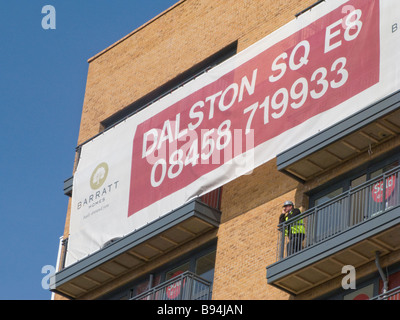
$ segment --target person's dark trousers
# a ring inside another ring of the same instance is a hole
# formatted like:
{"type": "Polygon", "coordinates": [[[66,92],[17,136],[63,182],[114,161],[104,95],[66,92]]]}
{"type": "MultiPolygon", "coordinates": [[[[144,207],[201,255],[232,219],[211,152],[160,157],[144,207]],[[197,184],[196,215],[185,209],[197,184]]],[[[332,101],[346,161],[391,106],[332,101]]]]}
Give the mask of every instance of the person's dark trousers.
{"type": "Polygon", "coordinates": [[[302,249],[302,244],[305,235],[302,233],[298,234],[294,234],[290,235],[289,240],[289,241],[287,244],[287,256],[299,251],[302,249]]]}

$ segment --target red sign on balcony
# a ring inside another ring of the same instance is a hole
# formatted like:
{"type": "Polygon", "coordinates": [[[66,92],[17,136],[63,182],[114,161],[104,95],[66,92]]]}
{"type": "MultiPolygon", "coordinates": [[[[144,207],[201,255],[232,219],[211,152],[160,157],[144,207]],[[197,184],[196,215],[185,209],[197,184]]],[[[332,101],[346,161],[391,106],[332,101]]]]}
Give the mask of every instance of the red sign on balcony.
{"type": "MultiPolygon", "coordinates": [[[[181,291],[182,290],[185,283],[185,280],[182,278],[180,278],[166,288],[166,294],[169,299],[175,299],[180,295],[181,291]]],[[[183,273],[183,271],[177,271],[174,275],[173,273],[173,277],[177,277],[179,275],[183,273]]]]}
{"type": "MultiPolygon", "coordinates": [[[[372,196],[374,201],[377,202],[382,202],[383,200],[383,189],[384,184],[383,179],[372,186],[372,196]]],[[[395,187],[395,175],[389,176],[391,177],[386,178],[386,184],[385,188],[386,192],[385,193],[385,200],[389,200],[387,199],[393,194],[395,187]]]]}

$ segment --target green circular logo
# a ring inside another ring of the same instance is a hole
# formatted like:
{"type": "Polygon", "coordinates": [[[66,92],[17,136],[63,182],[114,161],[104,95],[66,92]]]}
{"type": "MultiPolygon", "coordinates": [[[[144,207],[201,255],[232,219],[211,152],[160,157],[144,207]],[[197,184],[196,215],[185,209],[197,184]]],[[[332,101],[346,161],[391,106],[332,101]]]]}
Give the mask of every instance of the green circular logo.
{"type": "Polygon", "coordinates": [[[90,185],[93,190],[99,189],[104,183],[107,177],[108,173],[108,167],[107,163],[103,162],[96,167],[91,176],[90,181],[90,185]]]}

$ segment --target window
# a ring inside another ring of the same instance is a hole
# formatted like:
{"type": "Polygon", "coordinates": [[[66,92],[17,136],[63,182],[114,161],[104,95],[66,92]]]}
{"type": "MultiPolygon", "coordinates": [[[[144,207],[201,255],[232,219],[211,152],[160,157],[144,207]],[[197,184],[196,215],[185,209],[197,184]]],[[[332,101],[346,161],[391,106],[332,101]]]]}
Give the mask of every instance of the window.
{"type": "Polygon", "coordinates": [[[386,208],[393,206],[395,204],[399,203],[398,199],[399,195],[398,184],[399,184],[396,173],[390,174],[383,179],[379,179],[378,177],[383,174],[388,172],[393,169],[399,166],[400,162],[397,160],[371,173],[371,178],[378,178],[371,188],[370,195],[370,202],[372,210],[370,210],[369,215],[373,216],[381,213],[383,206],[386,208]],[[385,196],[383,193],[385,189],[385,196]]]}
{"type": "Polygon", "coordinates": [[[184,264],[171,270],[167,272],[166,273],[165,280],[168,280],[177,276],[185,272],[190,270],[190,263],[188,262],[184,264]]]}
{"type": "MultiPolygon", "coordinates": [[[[197,249],[166,265],[142,277],[106,296],[102,297],[102,299],[116,299],[123,300],[130,299],[145,292],[174,278],[187,271],[194,273],[210,283],[211,281],[211,289],[213,280],[216,254],[216,240],[212,243],[205,247],[197,249]]],[[[174,283],[173,279],[171,283],[167,288],[168,292],[165,292],[166,297],[161,298],[175,299],[177,294],[175,293],[179,292],[179,282],[174,283]]],[[[192,299],[199,299],[199,297],[209,297],[208,288],[206,291],[202,285],[193,286],[192,299]]]]}
{"type": "Polygon", "coordinates": [[[213,281],[214,273],[215,259],[216,255],[216,251],[207,254],[197,259],[196,264],[195,273],[201,277],[211,282],[213,281]]]}
{"type": "Polygon", "coordinates": [[[380,162],[373,163],[366,167],[354,171],[347,174],[342,178],[336,179],[335,184],[327,184],[316,189],[316,191],[311,191],[309,194],[309,206],[310,208],[321,204],[350,189],[354,189],[366,182],[400,165],[400,150],[398,150],[395,155],[380,162]]]}
{"type": "Polygon", "coordinates": [[[343,193],[343,187],[342,187],[335,189],[336,190],[330,192],[327,194],[316,199],[315,200],[315,206],[319,205],[326,202],[335,197],[343,193]]]}
{"type": "Polygon", "coordinates": [[[371,179],[376,177],[398,166],[399,164],[399,160],[396,160],[389,164],[384,166],[384,167],[374,171],[374,172],[371,173],[371,179]]]}
{"type": "Polygon", "coordinates": [[[337,179],[331,184],[327,184],[318,188],[318,190],[309,194],[310,204],[310,208],[315,208],[315,214],[312,221],[309,222],[315,230],[313,241],[319,241],[345,229],[350,226],[357,224],[382,212],[383,210],[383,205],[387,207],[394,203],[398,203],[398,192],[393,192],[397,183],[395,175],[391,176],[385,178],[385,184],[386,193],[385,200],[383,200],[383,179],[379,179],[379,176],[400,165],[400,156],[399,149],[391,154],[393,155],[383,157],[378,161],[365,165],[337,179]],[[369,183],[370,187],[365,187],[365,183],[369,183]],[[349,198],[347,191],[351,191],[349,198]],[[386,201],[386,203],[382,205],[382,201],[386,201]],[[373,179],[377,179],[375,184],[373,179]]]}

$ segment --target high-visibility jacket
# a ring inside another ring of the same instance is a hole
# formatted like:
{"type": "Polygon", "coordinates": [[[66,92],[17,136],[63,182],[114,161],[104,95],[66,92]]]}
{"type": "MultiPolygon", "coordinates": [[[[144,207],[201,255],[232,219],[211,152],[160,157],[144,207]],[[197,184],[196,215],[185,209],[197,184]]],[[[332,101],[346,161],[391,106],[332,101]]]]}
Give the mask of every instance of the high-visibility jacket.
{"type": "MultiPolygon", "coordinates": [[[[305,234],[304,220],[303,219],[299,219],[299,220],[294,221],[291,223],[290,232],[292,234],[305,234]]],[[[293,213],[293,210],[289,212],[289,214],[285,217],[285,221],[286,221],[290,218],[293,213]]],[[[285,235],[288,236],[289,232],[288,228],[286,228],[285,231],[285,235]]],[[[300,215],[300,212],[299,213],[300,215]]]]}

